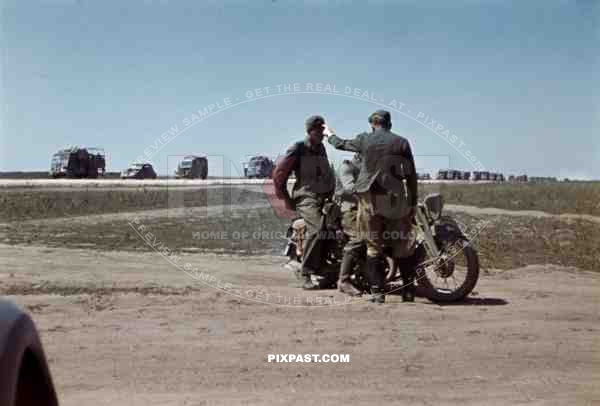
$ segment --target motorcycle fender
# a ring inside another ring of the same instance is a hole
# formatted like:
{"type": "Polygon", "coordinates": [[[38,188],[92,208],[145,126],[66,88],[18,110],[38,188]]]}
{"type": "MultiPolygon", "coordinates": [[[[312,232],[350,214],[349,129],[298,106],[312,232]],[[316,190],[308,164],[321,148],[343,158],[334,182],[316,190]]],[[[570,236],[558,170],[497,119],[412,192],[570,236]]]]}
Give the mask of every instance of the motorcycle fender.
{"type": "Polygon", "coordinates": [[[451,218],[443,217],[434,223],[434,236],[437,241],[442,241],[446,242],[460,240],[458,239],[466,238],[458,225],[456,221],[451,218]]]}

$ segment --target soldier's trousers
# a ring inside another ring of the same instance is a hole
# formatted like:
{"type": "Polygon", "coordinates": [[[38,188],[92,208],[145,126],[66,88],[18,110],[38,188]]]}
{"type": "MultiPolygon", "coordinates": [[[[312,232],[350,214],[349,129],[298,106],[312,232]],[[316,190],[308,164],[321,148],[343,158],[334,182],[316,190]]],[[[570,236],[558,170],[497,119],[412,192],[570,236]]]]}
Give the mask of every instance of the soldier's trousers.
{"type": "Polygon", "coordinates": [[[376,195],[369,193],[360,194],[357,224],[358,223],[359,236],[367,242],[367,257],[384,257],[384,248],[389,247],[392,258],[404,258],[412,256],[414,252],[416,237],[413,225],[408,215],[410,209],[405,200],[394,195],[376,195]]]}
{"type": "Polygon", "coordinates": [[[344,255],[350,255],[356,258],[360,258],[361,255],[364,255],[365,245],[365,241],[360,238],[357,221],[358,207],[353,207],[342,214],[342,224],[344,232],[348,237],[349,239],[347,243],[344,247],[344,255]]]}
{"type": "Polygon", "coordinates": [[[322,208],[324,203],[323,199],[309,196],[301,197],[295,200],[296,211],[299,216],[303,218],[306,224],[306,236],[303,249],[302,273],[305,275],[314,273],[318,271],[321,265],[321,260],[322,256],[321,249],[322,244],[319,238],[319,231],[321,226],[322,208]]]}

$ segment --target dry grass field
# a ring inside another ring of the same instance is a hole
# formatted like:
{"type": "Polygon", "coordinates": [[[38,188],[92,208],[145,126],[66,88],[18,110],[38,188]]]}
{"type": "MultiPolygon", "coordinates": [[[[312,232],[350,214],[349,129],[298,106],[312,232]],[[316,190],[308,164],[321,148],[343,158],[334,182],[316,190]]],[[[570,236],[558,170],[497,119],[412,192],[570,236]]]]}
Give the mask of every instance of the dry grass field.
{"type": "Polygon", "coordinates": [[[264,194],[257,191],[246,190],[242,191],[235,188],[220,188],[169,189],[162,187],[145,187],[136,186],[116,188],[75,188],[38,189],[32,188],[8,188],[1,191],[0,196],[0,222],[21,221],[39,219],[84,216],[122,212],[129,212],[164,209],[171,207],[203,207],[215,205],[224,205],[229,206],[260,198],[264,199],[264,194]]]}
{"type": "Polygon", "coordinates": [[[492,207],[511,210],[537,210],[555,214],[570,213],[600,216],[600,181],[589,182],[532,183],[516,184],[511,183],[495,184],[481,184],[477,185],[471,184],[422,184],[419,188],[419,194],[423,196],[429,193],[442,193],[446,202],[481,207],[492,207]]]}
{"type": "Polygon", "coordinates": [[[533,404],[546,405],[591,405],[600,397],[598,352],[598,298],[600,294],[600,230],[598,218],[558,217],[565,213],[597,215],[593,200],[598,187],[572,184],[557,192],[544,185],[461,185],[442,187],[447,203],[464,205],[450,212],[466,230],[482,219],[488,223],[474,239],[484,271],[473,294],[464,302],[442,307],[419,297],[415,304],[404,304],[393,294],[379,307],[360,300],[351,301],[335,290],[303,292],[294,277],[282,267],[285,259],[280,255],[288,219],[278,219],[261,189],[213,188],[170,192],[158,188],[6,190],[0,196],[0,292],[29,311],[39,327],[62,405],[220,405],[305,404],[307,400],[324,405],[352,404],[479,405],[533,404]],[[154,250],[129,223],[134,221],[188,264],[214,277],[222,286],[192,278],[154,250]],[[350,354],[349,364],[268,363],[267,354],[350,354]],[[474,206],[547,211],[553,215],[478,209],[474,206]],[[223,283],[230,283],[239,293],[222,291],[223,283]],[[544,196],[554,196],[556,201],[544,202],[544,196]],[[260,293],[267,301],[252,301],[260,293]],[[565,191],[579,195],[581,202],[565,191]]]}

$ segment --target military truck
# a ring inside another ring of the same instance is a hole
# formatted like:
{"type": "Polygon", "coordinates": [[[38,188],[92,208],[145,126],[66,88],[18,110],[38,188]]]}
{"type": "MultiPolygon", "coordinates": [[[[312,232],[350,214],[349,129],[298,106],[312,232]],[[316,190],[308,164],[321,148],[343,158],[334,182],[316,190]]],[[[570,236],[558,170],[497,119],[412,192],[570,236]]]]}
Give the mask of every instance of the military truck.
{"type": "Polygon", "coordinates": [[[207,178],[208,170],[208,162],[206,157],[197,156],[193,155],[185,156],[179,163],[176,171],[175,172],[175,177],[179,179],[180,178],[197,179],[195,178],[205,179],[207,178]]]}
{"type": "Polygon", "coordinates": [[[267,178],[271,177],[271,173],[273,169],[274,165],[273,161],[269,157],[262,155],[252,157],[247,163],[242,164],[244,171],[244,177],[251,178],[267,178]]]}
{"type": "Polygon", "coordinates": [[[106,169],[106,155],[103,149],[92,147],[88,148],[77,146],[71,146],[60,150],[53,154],[51,161],[50,175],[54,178],[64,177],[73,178],[96,178],[99,176],[104,176],[106,169]]]}
{"type": "Polygon", "coordinates": [[[156,179],[157,175],[151,163],[133,162],[126,169],[121,172],[121,179],[156,179]]]}
{"type": "Polygon", "coordinates": [[[449,173],[449,178],[452,180],[462,180],[462,171],[456,170],[451,170],[449,173]]]}
{"type": "Polygon", "coordinates": [[[523,183],[527,183],[528,181],[528,176],[525,174],[521,175],[519,175],[515,177],[516,182],[523,183]]]}

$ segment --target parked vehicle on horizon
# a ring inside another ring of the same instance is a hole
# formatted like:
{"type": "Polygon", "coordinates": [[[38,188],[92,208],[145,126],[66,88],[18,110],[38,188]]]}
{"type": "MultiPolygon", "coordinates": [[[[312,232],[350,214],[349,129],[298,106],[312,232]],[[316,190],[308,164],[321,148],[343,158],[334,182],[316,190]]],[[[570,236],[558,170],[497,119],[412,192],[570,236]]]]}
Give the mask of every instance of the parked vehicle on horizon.
{"type": "Polygon", "coordinates": [[[463,175],[462,171],[456,170],[452,170],[451,173],[451,180],[462,180],[463,175]]]}
{"type": "Polygon", "coordinates": [[[448,171],[446,170],[439,170],[437,174],[436,180],[447,180],[448,178],[448,171]]]}
{"type": "Polygon", "coordinates": [[[92,147],[87,148],[78,146],[71,146],[60,150],[53,154],[51,161],[50,174],[53,178],[65,177],[70,178],[96,178],[99,176],[104,176],[106,168],[106,155],[104,149],[92,147]]]}
{"type": "Polygon", "coordinates": [[[150,163],[140,163],[136,162],[130,164],[127,169],[123,170],[121,173],[121,179],[156,179],[157,175],[154,169],[150,163]]]}
{"type": "Polygon", "coordinates": [[[179,162],[175,175],[176,178],[183,178],[194,179],[198,178],[203,180],[207,178],[208,170],[208,162],[206,157],[197,156],[193,155],[183,156],[183,159],[179,162]]]}
{"type": "Polygon", "coordinates": [[[252,157],[247,163],[242,164],[244,172],[244,177],[251,178],[270,178],[274,165],[273,161],[269,157],[262,155],[252,157]]]}
{"type": "Polygon", "coordinates": [[[525,174],[521,175],[519,175],[515,177],[515,181],[519,183],[524,183],[528,182],[528,176],[525,174]]]}

